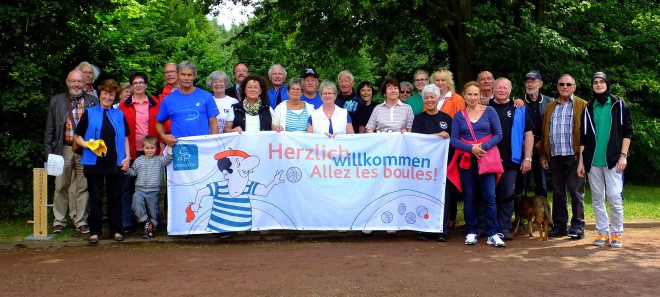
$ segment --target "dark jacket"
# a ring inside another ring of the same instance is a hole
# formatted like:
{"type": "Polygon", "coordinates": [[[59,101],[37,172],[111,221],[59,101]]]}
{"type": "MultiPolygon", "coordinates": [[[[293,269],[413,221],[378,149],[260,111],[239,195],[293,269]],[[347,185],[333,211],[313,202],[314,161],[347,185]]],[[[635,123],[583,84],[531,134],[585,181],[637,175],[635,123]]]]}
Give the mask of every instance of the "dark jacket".
{"type": "MultiPolygon", "coordinates": [[[[67,92],[53,96],[50,100],[45,128],[44,139],[44,146],[46,155],[53,154],[62,155],[62,150],[66,125],[69,116],[69,112],[65,100],[67,92]]],[[[83,92],[84,100],[84,109],[97,105],[99,102],[98,98],[83,92]]]]}
{"type": "MultiPolygon", "coordinates": [[[[540,106],[539,111],[540,109],[541,124],[543,123],[545,114],[545,111],[549,103],[554,100],[553,98],[539,93],[540,98],[536,100],[540,100],[539,102],[540,106]]],[[[524,96],[524,100],[526,104],[527,104],[531,103],[531,99],[529,99],[529,95],[525,94],[524,96]]]]}
{"type": "MultiPolygon", "coordinates": [[[[260,121],[260,131],[272,131],[272,117],[270,111],[270,107],[266,102],[265,104],[263,101],[258,113],[260,121]]],[[[233,127],[236,127],[240,126],[243,131],[245,131],[246,117],[246,112],[243,106],[242,101],[233,105],[232,106],[234,113],[233,127]]]]}
{"type": "MultiPolygon", "coordinates": [[[[630,110],[623,100],[619,97],[614,95],[609,95],[612,101],[610,134],[606,153],[606,161],[609,169],[615,167],[621,155],[621,149],[624,138],[631,139],[633,132],[633,127],[632,116],[630,110]]],[[[596,145],[596,141],[594,117],[593,108],[594,110],[594,100],[591,100],[583,112],[581,118],[581,130],[580,145],[585,147],[582,154],[584,167],[586,172],[590,170],[594,156],[596,145]]]]}

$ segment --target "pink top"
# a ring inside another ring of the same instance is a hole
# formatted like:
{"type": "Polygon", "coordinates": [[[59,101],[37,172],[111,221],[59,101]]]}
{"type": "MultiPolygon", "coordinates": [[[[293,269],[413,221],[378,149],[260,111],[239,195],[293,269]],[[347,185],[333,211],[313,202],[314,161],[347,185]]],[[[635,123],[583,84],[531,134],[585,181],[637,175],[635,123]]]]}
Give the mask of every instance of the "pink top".
{"type": "Polygon", "coordinates": [[[149,104],[148,99],[144,101],[140,102],[133,101],[133,105],[135,109],[136,113],[135,132],[135,141],[136,151],[143,151],[142,141],[144,137],[148,135],[149,123],[149,104]]]}

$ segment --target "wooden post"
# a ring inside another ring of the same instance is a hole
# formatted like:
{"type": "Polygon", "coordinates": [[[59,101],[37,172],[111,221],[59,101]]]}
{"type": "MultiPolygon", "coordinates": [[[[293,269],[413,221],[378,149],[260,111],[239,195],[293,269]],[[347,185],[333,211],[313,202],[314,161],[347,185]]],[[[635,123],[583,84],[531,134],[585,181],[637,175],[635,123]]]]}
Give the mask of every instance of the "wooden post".
{"type": "Polygon", "coordinates": [[[34,213],[33,232],[33,237],[48,237],[47,202],[48,197],[47,182],[47,172],[45,168],[33,168],[33,209],[34,213]]]}

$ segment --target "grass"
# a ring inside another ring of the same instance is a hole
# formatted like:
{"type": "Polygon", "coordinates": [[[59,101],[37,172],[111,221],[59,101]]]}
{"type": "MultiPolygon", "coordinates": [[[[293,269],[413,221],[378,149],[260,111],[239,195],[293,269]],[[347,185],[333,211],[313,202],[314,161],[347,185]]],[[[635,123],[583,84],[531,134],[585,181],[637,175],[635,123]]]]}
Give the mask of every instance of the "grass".
{"type": "MultiPolygon", "coordinates": [[[[660,199],[656,192],[660,190],[658,187],[651,187],[630,185],[626,185],[624,189],[624,222],[628,223],[635,222],[641,222],[660,221],[660,199]]],[[[33,232],[33,228],[31,224],[26,223],[26,218],[21,219],[0,221],[0,244],[5,243],[15,243],[19,242],[33,232]]],[[[80,239],[82,236],[70,228],[66,228],[63,232],[55,236],[54,241],[63,242],[80,239]]],[[[587,223],[593,223],[594,219],[593,210],[591,202],[591,193],[587,185],[585,196],[585,219],[587,223]]],[[[463,204],[459,203],[457,220],[459,225],[463,223],[463,204]]],[[[49,216],[49,222],[52,222],[52,212],[49,216]]],[[[569,204],[569,215],[570,213],[570,201],[569,204]]]]}

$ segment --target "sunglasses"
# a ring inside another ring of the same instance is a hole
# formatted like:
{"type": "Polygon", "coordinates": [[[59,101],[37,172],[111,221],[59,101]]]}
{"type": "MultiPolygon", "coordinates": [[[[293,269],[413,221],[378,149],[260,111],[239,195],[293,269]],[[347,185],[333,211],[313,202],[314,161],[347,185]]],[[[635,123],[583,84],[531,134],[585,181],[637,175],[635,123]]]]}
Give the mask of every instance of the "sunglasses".
{"type": "Polygon", "coordinates": [[[412,94],[412,92],[410,91],[400,91],[400,94],[412,94]]]}
{"type": "Polygon", "coordinates": [[[559,86],[563,87],[565,86],[570,87],[574,85],[573,83],[558,83],[559,86]]]}

